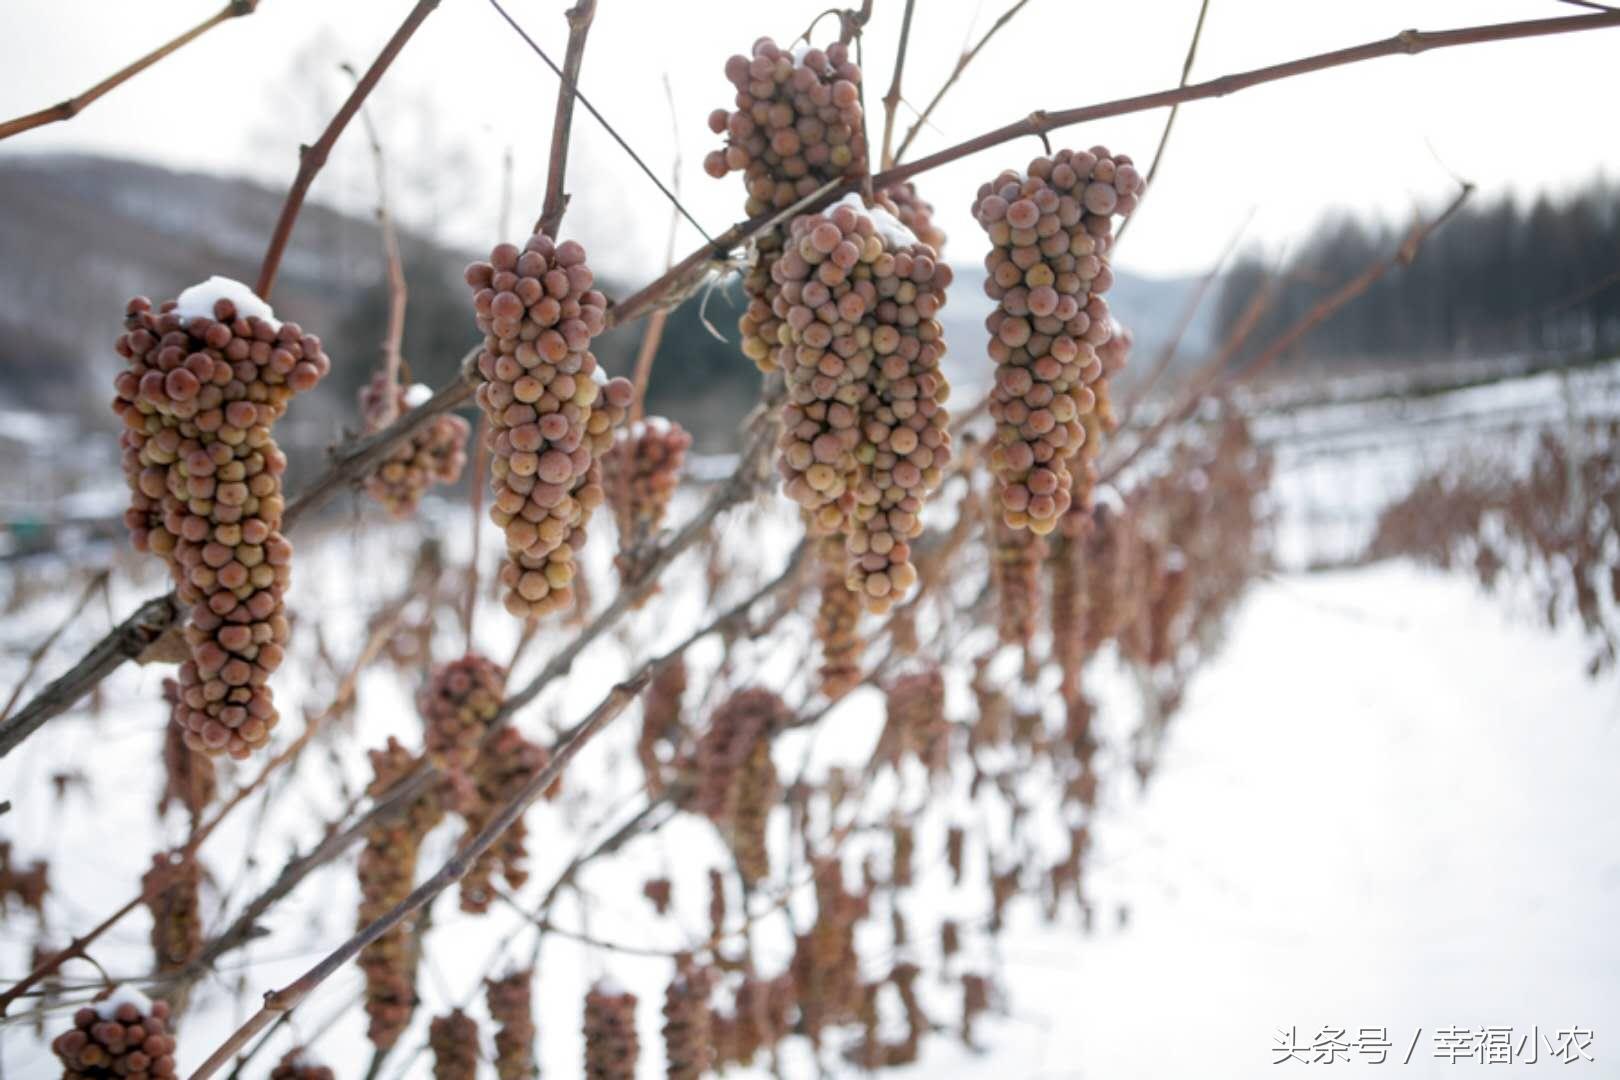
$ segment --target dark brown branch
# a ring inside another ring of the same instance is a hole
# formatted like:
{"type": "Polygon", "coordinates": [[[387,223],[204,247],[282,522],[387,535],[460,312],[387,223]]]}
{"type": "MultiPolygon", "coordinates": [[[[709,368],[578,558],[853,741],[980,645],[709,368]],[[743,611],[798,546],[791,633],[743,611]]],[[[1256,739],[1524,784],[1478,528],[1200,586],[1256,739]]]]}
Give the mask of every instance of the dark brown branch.
{"type": "Polygon", "coordinates": [[[214,27],[233,18],[253,14],[259,0],[230,0],[219,12],[120,70],[84,92],[50,107],[0,123],[0,140],[52,123],[69,120],[104,95],[202,35],[214,27]]]}
{"type": "Polygon", "coordinates": [[[893,75],[890,86],[882,100],[885,112],[883,137],[880,161],[883,169],[892,168],[895,162],[892,146],[897,110],[901,99],[901,89],[903,70],[908,49],[911,26],[914,12],[915,0],[906,0],[893,75]]]}
{"type": "Polygon", "coordinates": [[[493,845],[545,790],[551,786],[579,751],[641,692],[651,676],[646,669],[616,686],[563,743],[555,748],[548,763],[508,802],[472,840],[464,845],[430,877],[387,913],[367,925],[286,987],[266,993],[263,1006],[231,1035],[191,1075],[190,1080],[207,1080],[257,1033],[302,1001],[313,989],[369,945],[466,874],[477,857],[493,845]]]}
{"type": "Polygon", "coordinates": [[[420,25],[438,5],[439,0],[417,0],[416,4],[362,77],[315,144],[300,148],[299,168],[287,195],[262,264],[255,290],[259,297],[268,301],[272,293],[281,260],[310,185],[325,163],[332,147],[381,77],[420,25]]]}
{"type": "Polygon", "coordinates": [[[574,103],[577,93],[577,84],[587,37],[595,14],[596,0],[581,0],[566,13],[570,31],[557,97],[543,209],[535,227],[536,232],[555,238],[569,200],[564,188],[574,103]]]}
{"type": "MultiPolygon", "coordinates": [[[[1030,0],[1018,0],[1007,11],[1003,13],[978,41],[960,55],[950,75],[919,115],[901,142],[895,154],[895,160],[903,158],[906,152],[949,90],[955,85],[966,68],[994,35],[1008,23],[1030,0]]],[[[886,162],[884,168],[892,167],[893,162],[886,162]]]]}

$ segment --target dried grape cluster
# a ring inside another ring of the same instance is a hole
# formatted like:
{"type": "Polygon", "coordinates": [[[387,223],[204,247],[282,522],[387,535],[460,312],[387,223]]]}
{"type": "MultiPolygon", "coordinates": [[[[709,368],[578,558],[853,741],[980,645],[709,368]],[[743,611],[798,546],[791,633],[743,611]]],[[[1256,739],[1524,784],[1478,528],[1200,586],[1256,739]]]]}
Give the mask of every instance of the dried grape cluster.
{"type": "Polygon", "coordinates": [[[662,1030],[665,1045],[666,1077],[670,1080],[698,1080],[710,1074],[715,1055],[711,1040],[711,1012],[708,999],[711,989],[712,979],[709,971],[695,966],[688,962],[680,964],[666,991],[663,1009],[664,1022],[662,1030]]]}
{"type": "Polygon", "coordinates": [[[602,459],[602,478],[607,500],[613,509],[618,530],[620,551],[616,561],[622,580],[635,583],[645,572],[641,552],[662,525],[693,439],[679,424],[657,417],[635,422],[621,430],[613,447],[602,459]]]}
{"type": "MultiPolygon", "coordinates": [[[[357,925],[363,928],[385,914],[408,895],[413,887],[419,846],[423,838],[442,820],[445,812],[441,789],[431,787],[413,799],[400,815],[369,822],[358,866],[361,894],[357,925]]],[[[366,979],[366,1008],[370,1018],[368,1037],[381,1050],[392,1046],[408,1025],[416,1004],[415,977],[417,962],[412,941],[410,920],[405,920],[362,949],[357,959],[366,979]]],[[[367,791],[375,800],[412,773],[422,762],[391,737],[384,749],[370,751],[374,778],[367,791]]]]}
{"type": "Polygon", "coordinates": [[[896,767],[909,755],[934,771],[944,766],[948,752],[949,722],[946,715],[945,686],[942,670],[935,664],[924,669],[900,676],[889,684],[886,694],[886,722],[874,757],[896,767]]]}
{"type": "Polygon", "coordinates": [[[174,861],[164,854],[158,854],[142,881],[143,901],[152,913],[153,923],[150,938],[159,972],[166,973],[181,970],[195,956],[202,946],[202,926],[199,897],[202,874],[201,866],[193,856],[174,861]]]}
{"type": "Polygon", "coordinates": [[[780,786],[770,751],[771,738],[791,720],[791,712],[777,695],[760,687],[738,690],[717,708],[695,751],[697,783],[694,799],[696,808],[716,823],[732,847],[744,880],[753,885],[769,874],[766,826],[770,810],[778,800],[780,786]]]}
{"type": "MultiPolygon", "coordinates": [[[[472,778],[472,785],[455,793],[455,809],[465,820],[468,840],[483,830],[550,761],[548,750],[528,740],[513,727],[501,730],[480,758],[472,778]]],[[[460,882],[460,906],[463,911],[478,913],[486,912],[494,897],[493,880],[498,873],[514,890],[527,882],[527,826],[520,815],[489,848],[479,854],[460,882]]],[[[560,787],[554,783],[545,794],[554,798],[560,787]]]]}
{"type": "Polygon", "coordinates": [[[336,1080],[334,1071],[328,1067],[311,1062],[302,1048],[294,1048],[286,1053],[270,1073],[270,1080],[336,1080]]]}
{"type": "Polygon", "coordinates": [[[681,733],[682,700],[687,688],[688,674],[683,654],[658,667],[642,699],[643,704],[642,723],[637,743],[637,757],[642,767],[649,793],[657,797],[666,787],[665,762],[658,751],[661,746],[677,746],[681,733]]]}
{"type": "Polygon", "coordinates": [[[819,672],[822,693],[830,699],[842,696],[860,683],[862,676],[860,661],[863,644],[858,627],[864,606],[861,597],[848,588],[845,578],[844,543],[838,535],[831,534],[815,538],[819,597],[815,625],[822,661],[819,672]]]}
{"type": "Polygon", "coordinates": [[[613,446],[613,427],[624,417],[634,392],[625,379],[605,379],[588,347],[604,327],[605,297],[591,286],[594,280],[581,245],[536,234],[521,248],[504,242],[493,249],[489,261],[470,264],[465,278],[474,291],[475,322],[486,337],[478,358],[478,401],[489,420],[488,443],[491,453],[492,519],[505,531],[509,558],[500,573],[507,609],[516,616],[537,616],[572,607],[576,599],[574,554],[585,543],[588,516],[604,499],[598,460],[613,446]]]}
{"type": "Polygon", "coordinates": [[[459,1008],[448,1014],[432,1019],[429,1029],[429,1045],[434,1057],[433,1072],[434,1080],[478,1080],[479,1034],[476,1022],[459,1008]]]}
{"type": "Polygon", "coordinates": [[[1023,175],[1008,170],[980,188],[972,210],[991,240],[985,289],[998,306],[986,321],[996,373],[989,409],[998,429],[989,459],[997,478],[998,509],[1008,527],[1050,533],[1070,500],[1069,460],[1077,451],[1084,436],[1080,418],[1095,406],[1091,385],[1104,371],[1096,350],[1107,342],[1114,327],[1102,295],[1113,283],[1108,258],[1113,243],[1113,215],[1129,215],[1141,194],[1142,178],[1128,157],[1097,148],[1036,158],[1023,175]]]}
{"type": "Polygon", "coordinates": [[[750,216],[788,208],[833,178],[861,173],[867,167],[860,89],[861,73],[845,43],[835,43],[826,48],[785,51],[765,36],[754,43],[751,58],[735,54],[726,61],[725,74],[736,88],[735,110],[716,109],[708,118],[711,131],[728,136],[726,149],[709,152],[703,166],[711,176],[722,178],[730,172],[743,172],[748,194],[747,211],[750,216]]]}
{"type": "Polygon", "coordinates": [[[159,815],[166,813],[170,803],[177,802],[184,807],[195,824],[203,810],[213,799],[217,785],[213,760],[207,754],[188,745],[186,738],[187,726],[177,713],[181,707],[179,682],[166,678],[163,683],[163,696],[171,708],[170,722],[166,725],[163,752],[164,784],[157,807],[159,815]]]}
{"type": "Polygon", "coordinates": [[[637,997],[609,979],[602,979],[590,988],[585,998],[583,1030],[585,1039],[584,1072],[587,1080],[634,1080],[639,1050],[635,1018],[637,997]]]}
{"type": "Polygon", "coordinates": [[[505,671],[492,661],[476,653],[470,653],[439,667],[417,695],[417,706],[426,726],[425,745],[429,760],[457,781],[463,780],[480,758],[480,748],[503,701],[505,689],[505,671]]]}
{"type": "Polygon", "coordinates": [[[214,294],[212,281],[155,310],[146,298],[131,299],[117,349],[129,367],[117,376],[114,409],[124,419],[123,462],[132,497],[125,519],[137,549],[161,555],[169,565],[180,601],[191,608],[184,634],[192,657],[180,666],[178,715],[191,748],[243,757],[266,742],[278,718],[266,680],[282,663],[289,630],[284,608],[293,546],[280,532],[284,504],[281,479],[287,461],[271,437],[271,428],[296,393],[311,389],[331,367],[318,339],[291,322],[276,323],[268,307],[240,287],[240,300],[214,294]]]}
{"type": "MultiPolygon", "coordinates": [[[[435,417],[408,437],[395,444],[382,464],[365,479],[365,490],[397,518],[406,518],[413,514],[424,493],[434,484],[455,484],[466,463],[466,444],[471,428],[465,419],[450,412],[435,417]]],[[[422,399],[427,387],[420,385],[408,389],[394,381],[386,370],[379,370],[359,392],[359,405],[365,435],[383,430],[422,399]]]]}
{"type": "Polygon", "coordinates": [[[863,211],[845,201],[827,213],[803,215],[794,221],[784,253],[770,267],[780,290],[773,303],[784,324],[776,356],[787,383],[778,466],[786,494],[805,509],[814,532],[846,535],[846,583],[874,611],[883,611],[917,581],[909,544],[920,532],[923,500],[940,482],[950,455],[949,415],[942,406],[950,390],[939,367],[945,351],[938,315],[952,272],[884,210],[863,211]]]}
{"type": "Polygon", "coordinates": [[[498,1080],[530,1080],[535,1074],[534,1043],[536,1035],[533,1013],[531,984],[533,979],[533,970],[519,970],[497,980],[490,980],[486,987],[486,1001],[491,1018],[498,1026],[495,1036],[495,1068],[498,1080]]]}
{"type": "Polygon", "coordinates": [[[99,1003],[77,1009],[73,1019],[73,1028],[55,1038],[51,1049],[63,1064],[62,1080],[100,1080],[114,1078],[145,1080],[177,1076],[174,1037],[168,1032],[169,1004],[163,1001],[150,1001],[136,991],[120,987],[99,1003]]]}

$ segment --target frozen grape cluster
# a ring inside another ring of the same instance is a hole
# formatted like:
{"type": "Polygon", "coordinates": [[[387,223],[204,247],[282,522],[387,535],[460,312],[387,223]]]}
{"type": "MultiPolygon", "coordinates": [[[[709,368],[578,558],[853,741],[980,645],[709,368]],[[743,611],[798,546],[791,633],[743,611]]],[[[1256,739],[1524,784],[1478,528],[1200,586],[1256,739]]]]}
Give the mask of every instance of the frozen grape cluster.
{"type": "Polygon", "coordinates": [[[137,549],[161,555],[170,567],[180,601],[191,609],[183,632],[191,655],[179,668],[179,702],[175,709],[190,748],[242,758],[267,742],[278,717],[267,681],[283,662],[289,627],[284,608],[293,547],[282,534],[284,457],[270,431],[295,394],[312,388],[331,368],[319,338],[291,322],[277,322],[268,306],[237,283],[214,279],[155,309],[144,296],[130,300],[117,349],[128,365],[116,378],[114,408],[126,425],[120,444],[132,501],[125,517],[137,549]]]}
{"type": "MultiPolygon", "coordinates": [[[[433,484],[454,484],[459,479],[466,460],[466,443],[471,430],[466,420],[452,413],[444,413],[432,419],[407,438],[396,443],[383,463],[365,479],[365,490],[396,518],[406,518],[413,514],[423,495],[433,484]]],[[[425,399],[423,393],[432,393],[421,383],[408,389],[394,381],[385,370],[379,370],[359,392],[359,405],[365,434],[373,434],[391,425],[399,416],[425,399]]]]}
{"type": "Polygon", "coordinates": [[[1113,325],[1103,296],[1114,280],[1108,261],[1113,242],[1113,218],[1133,212],[1144,184],[1130,158],[1096,147],[1035,158],[1024,173],[1006,171],[980,187],[972,212],[991,238],[985,289],[998,305],[986,321],[996,374],[989,410],[997,428],[990,455],[1002,520],[1009,526],[1045,535],[1054,529],[1070,498],[1069,462],[1084,439],[1081,417],[1095,406],[1094,384],[1105,368],[1098,352],[1111,338],[1113,325]]]}
{"type": "Polygon", "coordinates": [[[521,249],[510,243],[495,246],[488,262],[475,262],[467,268],[478,328],[486,335],[477,363],[481,381],[476,398],[490,422],[492,518],[505,532],[509,557],[501,572],[507,610],[520,617],[539,616],[571,607],[576,599],[574,554],[585,543],[588,516],[604,500],[599,460],[612,447],[614,426],[624,417],[634,393],[629,381],[604,378],[590,349],[591,340],[604,329],[605,296],[595,288],[583,246],[535,233],[521,249]]]}
{"type": "Polygon", "coordinates": [[[725,74],[736,88],[735,110],[716,109],[708,118],[711,131],[727,136],[726,148],[708,153],[703,166],[710,175],[720,179],[730,172],[742,172],[747,186],[749,215],[785,209],[832,179],[863,172],[867,163],[860,89],[861,73],[844,42],[821,48],[786,51],[765,36],[754,43],[751,58],[735,54],[726,61],[725,74]]]}
{"type": "Polygon", "coordinates": [[[118,987],[97,1003],[79,1008],[74,1015],[72,1029],[56,1037],[51,1048],[62,1064],[62,1080],[152,1080],[178,1076],[174,1054],[177,1043],[167,1027],[171,1009],[166,1001],[152,1001],[129,987],[118,987]]]}
{"type": "Polygon", "coordinates": [[[588,990],[584,1005],[584,1076],[589,1080],[634,1080],[639,1052],[639,1043],[635,1019],[637,997],[612,980],[604,977],[588,990]]]}
{"type": "Polygon", "coordinates": [[[506,673],[499,665],[477,653],[469,654],[440,666],[417,694],[417,706],[426,726],[425,745],[429,760],[456,780],[465,777],[479,760],[481,745],[503,701],[506,673]]]}
{"type": "Polygon", "coordinates": [[[825,213],[803,215],[794,221],[785,249],[770,270],[780,289],[774,303],[784,325],[777,357],[787,383],[778,466],[786,494],[805,509],[813,533],[846,535],[847,584],[874,611],[883,611],[917,581],[909,544],[921,531],[922,502],[941,480],[950,455],[949,415],[943,406],[950,390],[939,365],[946,351],[938,316],[952,271],[881,207],[866,211],[852,197],[825,213]]]}
{"type": "Polygon", "coordinates": [[[638,561],[640,552],[662,524],[679,480],[693,438],[681,425],[658,416],[634,422],[621,430],[614,446],[601,462],[606,499],[613,508],[619,535],[620,553],[616,561],[622,578],[628,582],[636,581],[644,570],[638,561]]]}

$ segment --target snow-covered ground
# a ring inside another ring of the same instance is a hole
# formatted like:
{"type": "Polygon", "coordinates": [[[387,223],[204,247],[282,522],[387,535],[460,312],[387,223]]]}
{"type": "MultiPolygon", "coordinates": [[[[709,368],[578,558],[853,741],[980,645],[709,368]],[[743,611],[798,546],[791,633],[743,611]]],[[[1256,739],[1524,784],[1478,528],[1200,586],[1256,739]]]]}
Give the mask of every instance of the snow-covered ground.
{"type": "MultiPolygon", "coordinates": [[[[1094,910],[1089,932],[1071,904],[1049,925],[1034,901],[1015,901],[999,944],[970,937],[959,969],[997,974],[1007,1013],[981,1023],[979,1054],[941,1034],[903,1077],[1243,1078],[1317,1067],[1273,1064],[1279,1028],[1307,1047],[1323,1028],[1384,1028],[1392,1047],[1388,1064],[1338,1064],[1333,1075],[1385,1068],[1413,1077],[1450,1074],[1433,1052],[1445,1030],[1513,1027],[1513,1041],[1579,1026],[1595,1034],[1574,1075],[1620,1077],[1620,787],[1620,678],[1584,679],[1586,646],[1575,629],[1549,632],[1526,604],[1480,594],[1470,581],[1396,565],[1311,574],[1300,567],[1365,535],[1373,508],[1471,436],[1440,421],[1497,404],[1538,421],[1617,406],[1615,369],[1570,389],[1534,379],[1414,406],[1343,405],[1261,426],[1279,449],[1278,503],[1285,570],[1257,584],[1237,611],[1222,651],[1195,676],[1144,791],[1122,752],[1138,713],[1129,682],[1105,661],[1096,675],[1108,768],[1085,888],[1094,910]],[[1348,441],[1372,430],[1411,432],[1396,450],[1359,453],[1348,441]],[[1317,504],[1342,507],[1348,532],[1322,538],[1317,504]]],[[[15,803],[0,825],[20,859],[51,857],[55,939],[88,927],[132,895],[153,851],[184,838],[182,821],[155,822],[163,670],[128,667],[108,682],[100,716],[65,716],[0,764],[0,796],[15,803]],[[51,773],[78,767],[92,782],[56,801],[51,773]]],[[[215,931],[365,783],[363,750],[393,733],[415,746],[414,679],[380,668],[361,678],[358,707],[289,775],[243,807],[205,848],[207,924],[215,931]]],[[[682,818],[581,877],[589,904],[567,895],[554,913],[558,926],[638,948],[682,948],[706,935],[706,870],[725,855],[708,823],[682,818]],[[675,917],[653,919],[640,884],[661,873],[675,880],[675,917]]],[[[227,957],[196,993],[181,1030],[181,1065],[192,1068],[246,1013],[230,1002],[288,982],[351,932],[356,899],[351,860],[313,877],[263,922],[267,937],[227,957]]],[[[293,606],[322,614],[322,636],[340,668],[358,651],[367,616],[404,586],[418,539],[409,528],[368,527],[300,541],[293,606]]],[[[536,994],[544,1075],[578,1076],[580,999],[587,980],[610,973],[640,994],[641,1077],[662,1076],[658,1010],[669,960],[596,950],[551,934],[541,954],[536,994]]],[[[531,812],[531,903],[583,842],[607,833],[641,805],[629,716],[573,764],[564,799],[531,812]]],[[[513,910],[465,917],[447,897],[436,906],[415,1025],[380,1075],[427,1077],[426,1019],[474,996],[491,955],[528,960],[532,936],[513,910]]],[[[919,884],[903,902],[919,951],[932,958],[938,917],[982,918],[985,850],[1008,848],[1004,822],[959,802],[919,830],[919,884]],[[940,864],[946,818],[970,825],[970,887],[953,890],[940,864]]],[[[344,1076],[360,1076],[369,1057],[352,965],[322,987],[244,1076],[261,1076],[297,1035],[344,1076]]],[[[30,606],[0,620],[0,686],[10,690],[28,648],[69,610],[82,584],[45,563],[0,566],[4,591],[30,590],[30,606]]],[[[816,729],[779,740],[780,771],[865,759],[881,724],[881,699],[869,689],[855,693],[816,729]]],[[[612,635],[584,654],[571,677],[518,717],[534,738],[582,717],[621,669],[627,636],[612,635]]],[[[162,581],[151,561],[116,555],[109,607],[95,603],[46,658],[51,674],[162,581]]],[[[335,679],[317,662],[307,622],[275,689],[290,732],[329,699],[335,679]]],[[[700,560],[679,562],[667,595],[632,620],[648,652],[680,635],[701,584],[700,560]]],[[[789,549],[773,511],[728,517],[741,580],[774,570],[789,549]]],[[[770,644],[739,647],[740,670],[804,699],[800,630],[770,644]]],[[[93,951],[114,976],[148,970],[147,915],[137,912],[93,951]]],[[[11,1023],[0,1028],[4,1077],[51,1076],[45,1038],[11,1023]]],[[[22,974],[34,919],[14,908],[0,921],[0,981],[22,974]]],[[[498,660],[510,655],[516,629],[490,602],[476,644],[498,660]]],[[[451,567],[465,560],[466,508],[435,506],[451,567]]],[[[767,972],[779,968],[789,947],[779,920],[763,921],[754,942],[767,972]]],[[[925,1002],[943,1024],[954,1021],[958,993],[925,974],[925,1002]]],[[[452,828],[430,838],[421,865],[436,868],[456,839],[452,828]]],[[[792,1040],[783,1073],[815,1075],[801,1040],[792,1040]]],[[[435,641],[438,660],[457,654],[462,639],[449,619],[435,641]]],[[[965,650],[952,678],[952,711],[964,714],[965,650]]],[[[588,552],[606,592],[606,527],[588,552]]],[[[719,661],[709,641],[691,655],[700,678],[719,661]]],[[[513,679],[523,683],[554,644],[543,640],[513,679]]],[[[75,963],[68,978],[88,987],[94,970],[75,963]]],[[[868,977],[883,974],[891,954],[876,950],[868,977]]],[[[484,529],[486,575],[498,540],[484,529]]]]}

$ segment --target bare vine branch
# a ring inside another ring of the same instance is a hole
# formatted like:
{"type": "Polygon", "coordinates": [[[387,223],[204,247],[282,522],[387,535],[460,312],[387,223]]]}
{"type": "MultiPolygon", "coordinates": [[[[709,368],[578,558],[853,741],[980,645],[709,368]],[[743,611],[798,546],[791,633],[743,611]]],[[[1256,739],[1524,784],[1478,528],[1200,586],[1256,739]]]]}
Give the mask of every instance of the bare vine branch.
{"type": "Polygon", "coordinates": [[[883,138],[880,162],[883,169],[892,168],[895,162],[892,146],[897,111],[901,98],[901,89],[903,71],[908,48],[912,20],[914,12],[915,0],[906,0],[892,81],[888,90],[882,99],[885,113],[883,138]]]}
{"type": "Polygon", "coordinates": [[[259,297],[268,301],[274,286],[281,260],[309,187],[325,163],[333,145],[387,69],[420,25],[438,5],[439,0],[417,0],[416,4],[373,62],[314,145],[301,147],[298,171],[288,192],[260,270],[255,290],[259,297]]]}
{"type": "Polygon", "coordinates": [[[52,123],[70,120],[101,97],[217,26],[233,18],[252,14],[257,8],[258,0],[229,0],[219,12],[111,75],[82,93],[47,108],[0,123],[0,140],[52,123]]]}
{"type": "Polygon", "coordinates": [[[535,232],[554,237],[570,199],[564,189],[568,149],[571,142],[571,126],[578,79],[587,37],[595,14],[596,0],[581,0],[565,14],[570,31],[558,92],[548,170],[547,185],[542,212],[535,227],[535,232]]]}
{"type": "MultiPolygon", "coordinates": [[[[950,75],[921,112],[902,140],[894,156],[896,160],[902,158],[943,98],[956,83],[966,68],[994,35],[1008,23],[1030,0],[1017,0],[1014,4],[1000,16],[975,44],[960,55],[950,75]]],[[[892,167],[893,161],[885,163],[885,168],[892,167]]]]}

